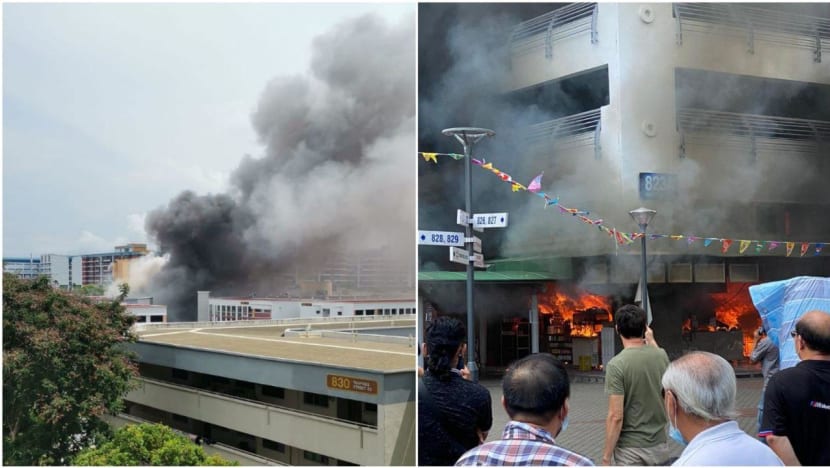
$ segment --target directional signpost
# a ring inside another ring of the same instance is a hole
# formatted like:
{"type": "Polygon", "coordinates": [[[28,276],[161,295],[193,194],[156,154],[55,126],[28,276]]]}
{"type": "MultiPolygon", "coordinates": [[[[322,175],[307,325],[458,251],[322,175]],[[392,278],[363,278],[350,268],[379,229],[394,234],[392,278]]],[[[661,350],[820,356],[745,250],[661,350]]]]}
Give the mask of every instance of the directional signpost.
{"type": "Polygon", "coordinates": [[[505,213],[491,213],[473,214],[473,226],[480,228],[502,228],[507,227],[508,221],[508,213],[504,212],[505,213]]]}
{"type": "Polygon", "coordinates": [[[423,245],[458,246],[464,246],[465,240],[464,233],[460,232],[436,231],[430,231],[418,230],[418,244],[423,245]]]}

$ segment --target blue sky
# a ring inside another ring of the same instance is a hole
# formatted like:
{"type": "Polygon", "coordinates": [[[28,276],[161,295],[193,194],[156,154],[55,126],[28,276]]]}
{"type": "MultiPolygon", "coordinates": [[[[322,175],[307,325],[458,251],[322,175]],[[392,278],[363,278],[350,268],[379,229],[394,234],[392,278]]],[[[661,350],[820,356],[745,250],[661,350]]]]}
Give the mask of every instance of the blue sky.
{"type": "Polygon", "coordinates": [[[393,22],[414,20],[415,3],[363,4],[98,4],[3,4],[3,256],[109,251],[118,243],[147,241],[142,217],[187,188],[201,194],[228,191],[228,177],[245,153],[258,157],[264,152],[248,119],[269,79],[307,73],[311,40],[342,20],[372,11],[393,22]]]}

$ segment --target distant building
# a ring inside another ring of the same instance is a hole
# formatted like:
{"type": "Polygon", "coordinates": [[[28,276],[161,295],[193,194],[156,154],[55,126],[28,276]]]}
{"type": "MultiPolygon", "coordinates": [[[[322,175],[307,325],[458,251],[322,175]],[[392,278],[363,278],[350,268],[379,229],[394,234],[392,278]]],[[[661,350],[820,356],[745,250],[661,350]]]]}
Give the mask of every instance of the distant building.
{"type": "Polygon", "coordinates": [[[414,340],[406,335],[414,334],[415,317],[374,316],[358,318],[301,319],[227,324],[179,323],[136,325],[139,341],[129,346],[137,353],[140,385],[125,396],[125,408],[120,420],[160,422],[208,441],[211,450],[245,455],[239,459],[243,465],[285,464],[294,465],[415,465],[415,355],[414,340]]]}
{"type": "Polygon", "coordinates": [[[136,243],[132,243],[115,247],[113,252],[75,255],[44,254],[38,259],[32,258],[7,257],[3,259],[4,272],[15,274],[20,277],[30,279],[42,275],[48,276],[51,284],[65,288],[71,288],[77,285],[97,284],[105,286],[111,283],[116,276],[116,264],[119,260],[137,258],[149,253],[146,244],[136,243]]]}
{"type": "Polygon", "coordinates": [[[33,257],[28,258],[22,257],[3,257],[3,269],[4,273],[9,273],[25,279],[33,279],[40,275],[40,258],[36,259],[33,257]]]}
{"type": "Polygon", "coordinates": [[[140,244],[133,243],[120,246],[116,246],[114,252],[87,254],[83,254],[73,258],[73,262],[79,259],[81,285],[91,284],[108,285],[113,281],[114,275],[115,262],[121,259],[128,259],[140,257],[149,253],[145,244],[140,244]]]}
{"type": "Polygon", "coordinates": [[[414,315],[416,311],[415,299],[362,298],[354,299],[305,299],[228,297],[218,298],[210,297],[209,292],[203,291],[198,293],[202,300],[197,316],[199,321],[208,321],[213,322],[247,320],[269,320],[299,318],[322,318],[337,317],[414,315]]]}
{"type": "Polygon", "coordinates": [[[138,304],[130,304],[124,303],[127,312],[137,317],[137,323],[163,323],[167,322],[167,309],[166,305],[138,304]]]}

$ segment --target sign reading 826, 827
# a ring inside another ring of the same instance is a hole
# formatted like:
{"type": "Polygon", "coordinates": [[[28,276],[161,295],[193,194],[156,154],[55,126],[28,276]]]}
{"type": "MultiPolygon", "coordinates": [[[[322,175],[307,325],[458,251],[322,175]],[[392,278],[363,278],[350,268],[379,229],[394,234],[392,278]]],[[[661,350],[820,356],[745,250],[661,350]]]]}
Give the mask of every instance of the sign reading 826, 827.
{"type": "Polygon", "coordinates": [[[668,199],[676,197],[677,193],[677,178],[675,174],[655,173],[639,173],[639,193],[641,199],[668,199]]]}

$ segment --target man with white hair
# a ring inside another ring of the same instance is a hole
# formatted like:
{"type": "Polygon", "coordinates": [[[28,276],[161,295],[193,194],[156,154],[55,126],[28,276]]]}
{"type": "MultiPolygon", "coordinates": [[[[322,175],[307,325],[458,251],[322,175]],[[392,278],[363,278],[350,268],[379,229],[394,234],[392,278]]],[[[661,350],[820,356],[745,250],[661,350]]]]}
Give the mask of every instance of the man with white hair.
{"type": "Polygon", "coordinates": [[[669,436],[685,447],[680,457],[674,462],[672,466],[704,466],[709,465],[732,466],[783,466],[782,462],[769,447],[742,431],[735,420],[736,379],[732,367],[724,358],[711,353],[698,351],[684,355],[671,363],[662,377],[665,407],[669,422],[669,436]]]}

